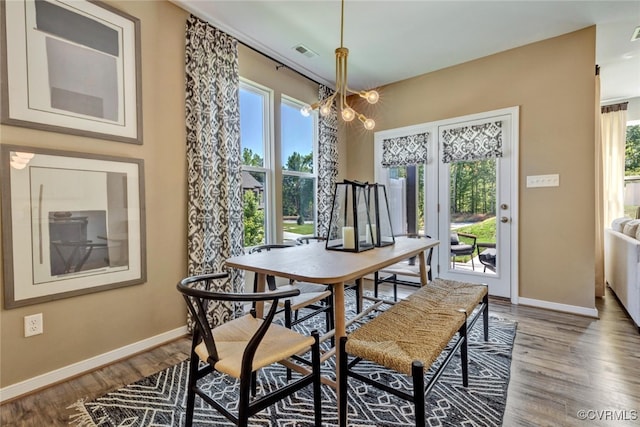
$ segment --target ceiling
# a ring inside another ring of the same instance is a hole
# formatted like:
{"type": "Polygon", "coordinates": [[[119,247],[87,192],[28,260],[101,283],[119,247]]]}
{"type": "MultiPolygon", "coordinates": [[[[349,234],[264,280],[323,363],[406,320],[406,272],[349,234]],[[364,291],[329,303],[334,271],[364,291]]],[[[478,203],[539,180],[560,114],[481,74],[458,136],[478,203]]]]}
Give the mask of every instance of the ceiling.
{"type": "MultiPolygon", "coordinates": [[[[640,0],[636,1],[514,1],[346,0],[344,8],[344,46],[350,49],[348,63],[350,88],[360,90],[384,85],[527,44],[595,25],[597,30],[596,62],[601,68],[601,102],[606,103],[640,96],[640,40],[630,41],[634,30],[640,23],[640,0]]],[[[202,18],[246,44],[318,82],[333,86],[335,81],[335,48],[340,45],[340,0],[266,0],[256,1],[234,0],[171,0],[176,4],[202,18]],[[316,53],[314,57],[309,58],[293,49],[300,44],[316,53]]]]}

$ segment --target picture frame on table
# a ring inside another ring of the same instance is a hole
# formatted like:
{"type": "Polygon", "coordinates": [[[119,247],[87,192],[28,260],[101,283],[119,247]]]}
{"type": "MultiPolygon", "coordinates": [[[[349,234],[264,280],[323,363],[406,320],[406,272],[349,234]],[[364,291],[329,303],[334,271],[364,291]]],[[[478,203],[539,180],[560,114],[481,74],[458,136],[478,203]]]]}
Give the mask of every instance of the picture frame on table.
{"type": "Polygon", "coordinates": [[[75,0],[14,0],[0,2],[0,17],[2,40],[1,52],[2,90],[0,121],[4,124],[137,144],[142,144],[142,107],[141,84],[140,20],[99,1],[75,0]]]}
{"type": "Polygon", "coordinates": [[[146,251],[144,169],[143,160],[2,144],[0,152],[4,288],[4,308],[8,309],[132,285],[146,282],[146,251]]]}

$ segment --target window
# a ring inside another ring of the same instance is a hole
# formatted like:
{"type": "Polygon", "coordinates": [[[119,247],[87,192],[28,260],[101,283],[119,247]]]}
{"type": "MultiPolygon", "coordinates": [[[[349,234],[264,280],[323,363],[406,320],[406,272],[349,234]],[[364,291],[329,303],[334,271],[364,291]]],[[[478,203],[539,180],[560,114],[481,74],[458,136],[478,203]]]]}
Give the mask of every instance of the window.
{"type": "Polygon", "coordinates": [[[300,235],[315,235],[316,211],[316,162],[317,120],[317,115],[310,115],[306,117],[300,114],[300,108],[304,105],[289,98],[283,97],[281,104],[281,154],[282,176],[282,197],[283,241],[293,240],[300,235]]]}
{"type": "Polygon", "coordinates": [[[240,116],[240,131],[243,169],[242,174],[242,187],[244,199],[244,247],[253,246],[266,243],[268,236],[267,218],[269,219],[267,201],[272,199],[271,190],[268,184],[270,180],[270,131],[271,120],[270,116],[271,92],[254,84],[241,80],[239,96],[240,116]]]}
{"type": "Polygon", "coordinates": [[[315,235],[316,211],[316,176],[317,114],[305,117],[300,114],[300,109],[304,104],[283,95],[280,105],[280,140],[273,138],[274,120],[272,112],[273,98],[273,91],[245,79],[241,79],[239,99],[240,111],[240,130],[243,168],[242,174],[244,201],[244,246],[248,247],[262,244],[293,241],[298,235],[315,235]],[[281,152],[279,160],[271,154],[281,152]],[[282,230],[282,236],[276,235],[276,230],[282,230]],[[279,167],[282,175],[274,173],[279,167]]]}
{"type": "Polygon", "coordinates": [[[640,125],[635,122],[629,122],[626,131],[625,158],[625,179],[624,202],[624,207],[625,215],[636,219],[640,213],[640,125]]]}
{"type": "Polygon", "coordinates": [[[388,172],[389,181],[387,190],[389,202],[393,234],[416,233],[424,233],[425,228],[424,219],[424,202],[425,168],[423,164],[418,165],[389,167],[388,172]]]}

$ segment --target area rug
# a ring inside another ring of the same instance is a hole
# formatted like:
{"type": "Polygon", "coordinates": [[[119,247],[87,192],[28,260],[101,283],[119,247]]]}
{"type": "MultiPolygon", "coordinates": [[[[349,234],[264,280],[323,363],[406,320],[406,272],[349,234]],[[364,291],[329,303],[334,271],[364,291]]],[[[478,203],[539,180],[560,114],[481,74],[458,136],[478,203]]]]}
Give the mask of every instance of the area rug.
{"type": "MultiPolygon", "coordinates": [[[[490,341],[485,343],[482,338],[482,321],[478,322],[469,335],[469,388],[462,387],[459,356],[453,359],[427,398],[427,426],[501,426],[503,417],[510,374],[511,355],[516,331],[516,323],[491,316],[490,321],[490,341]]],[[[70,419],[70,424],[80,426],[163,426],[172,427],[184,425],[188,360],[91,401],[78,401],[73,407],[76,412],[70,419]]],[[[348,393],[348,424],[353,427],[408,426],[415,424],[413,404],[350,378],[348,393]]],[[[313,408],[311,386],[250,418],[250,426],[304,427],[313,425],[313,408]]],[[[233,426],[229,421],[196,397],[195,426],[233,426]]],[[[232,395],[238,386],[224,377],[217,377],[206,385],[214,399],[224,402],[233,413],[236,409],[233,399],[224,400],[223,395],[232,395]]],[[[335,389],[323,384],[322,390],[323,426],[334,426],[338,425],[335,389]]],[[[410,378],[371,364],[361,363],[362,369],[372,376],[387,378],[388,383],[410,390],[410,378]]],[[[285,368],[269,368],[259,379],[261,388],[268,389],[281,386],[286,380],[285,368]]],[[[325,362],[323,368],[330,377],[334,371],[333,358],[325,362]]]]}

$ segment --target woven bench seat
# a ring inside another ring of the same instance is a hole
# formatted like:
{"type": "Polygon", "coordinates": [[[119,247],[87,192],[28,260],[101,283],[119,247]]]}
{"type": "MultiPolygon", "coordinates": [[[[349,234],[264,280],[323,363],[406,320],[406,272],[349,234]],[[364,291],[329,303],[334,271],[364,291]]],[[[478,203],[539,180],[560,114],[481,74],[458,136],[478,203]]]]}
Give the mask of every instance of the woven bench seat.
{"type": "Polygon", "coordinates": [[[368,360],[393,370],[411,376],[413,363],[417,359],[426,366],[430,366],[440,354],[466,321],[466,315],[461,312],[452,312],[448,310],[438,311],[425,311],[407,301],[403,300],[349,335],[345,349],[348,354],[368,360]]]}
{"type": "MultiPolygon", "coordinates": [[[[484,339],[488,341],[488,286],[441,279],[435,279],[345,337],[341,338],[339,347],[341,368],[340,387],[345,391],[349,376],[415,403],[416,426],[425,426],[425,399],[456,352],[460,349],[463,386],[468,386],[467,332],[482,314],[484,318],[484,339]],[[394,388],[351,369],[363,359],[412,377],[413,381],[413,390],[412,394],[394,388]],[[425,373],[445,350],[446,355],[425,386],[425,373]],[[348,362],[348,355],[355,357],[352,361],[348,362]]],[[[341,393],[339,426],[346,426],[346,412],[347,398],[346,393],[341,393]]]]}

